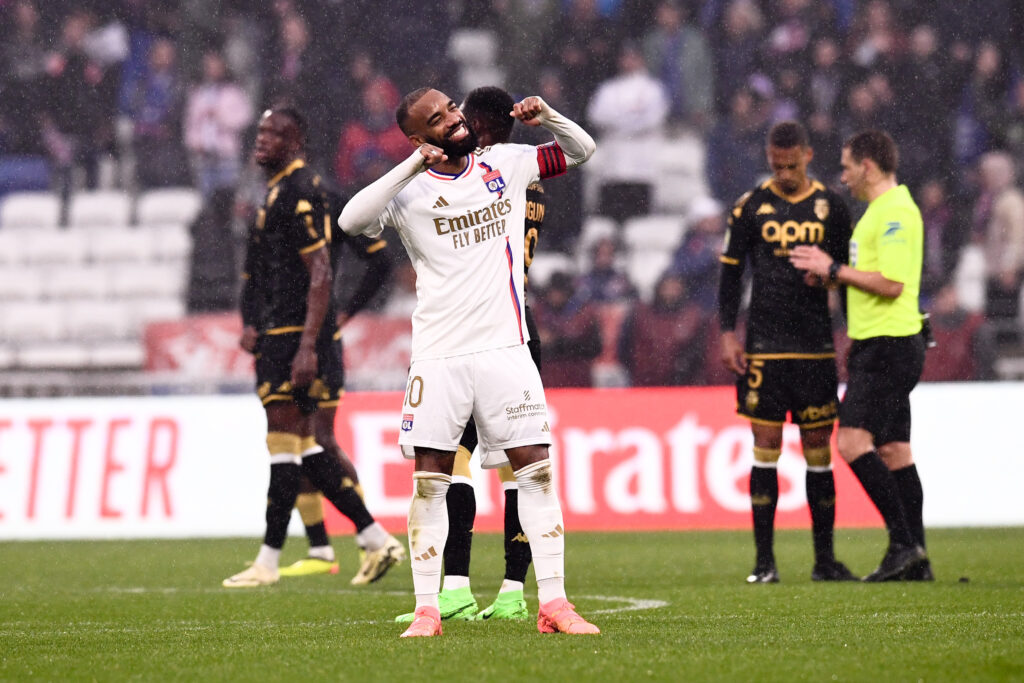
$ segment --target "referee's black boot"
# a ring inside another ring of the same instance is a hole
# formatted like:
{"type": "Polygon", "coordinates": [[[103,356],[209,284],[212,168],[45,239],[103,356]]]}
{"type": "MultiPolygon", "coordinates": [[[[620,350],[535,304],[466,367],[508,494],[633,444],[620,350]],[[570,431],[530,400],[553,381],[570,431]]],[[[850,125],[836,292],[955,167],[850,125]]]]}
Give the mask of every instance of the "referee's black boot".
{"type": "Polygon", "coordinates": [[[926,558],[914,564],[900,575],[899,579],[902,581],[912,581],[931,582],[935,580],[931,565],[930,560],[926,558]]]}
{"type": "Polygon", "coordinates": [[[755,567],[751,574],[746,578],[746,582],[751,584],[760,583],[778,583],[780,579],[776,568],[773,564],[764,566],[759,565],[755,567]]]}
{"type": "Polygon", "coordinates": [[[818,562],[817,561],[812,570],[811,577],[812,581],[823,582],[858,581],[859,579],[847,566],[837,560],[834,559],[818,562]]]}
{"type": "Polygon", "coordinates": [[[902,574],[914,565],[927,558],[925,552],[921,546],[915,545],[904,545],[892,543],[889,547],[878,568],[862,580],[866,582],[880,582],[898,580],[902,574]]]}

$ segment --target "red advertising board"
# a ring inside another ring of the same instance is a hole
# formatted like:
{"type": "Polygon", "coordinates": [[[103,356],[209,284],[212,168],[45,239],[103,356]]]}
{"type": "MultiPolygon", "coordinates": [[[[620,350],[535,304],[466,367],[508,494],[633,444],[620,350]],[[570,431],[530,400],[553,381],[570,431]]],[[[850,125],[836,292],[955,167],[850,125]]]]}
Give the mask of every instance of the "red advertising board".
{"type": "MultiPolygon", "coordinates": [[[[551,451],[566,527],[581,530],[626,530],[750,528],[748,481],[752,456],[749,424],[734,415],[735,395],[732,387],[686,388],[548,390],[554,443],[551,451]]],[[[339,440],[359,469],[373,472],[377,496],[392,500],[409,500],[413,464],[396,456],[402,397],[399,393],[351,393],[336,418],[339,440]],[[391,452],[386,458],[378,450],[386,448],[391,452]]],[[[780,497],[777,519],[778,527],[809,527],[804,487],[804,469],[797,428],[788,425],[779,467],[780,497]]],[[[880,518],[844,462],[834,463],[837,489],[837,526],[880,526],[880,518]]],[[[494,473],[482,470],[474,475],[478,494],[477,531],[502,529],[501,488],[494,473]]],[[[351,526],[330,508],[327,527],[334,532],[351,531],[351,526]]],[[[388,528],[401,528],[402,519],[391,506],[388,528]]]]}

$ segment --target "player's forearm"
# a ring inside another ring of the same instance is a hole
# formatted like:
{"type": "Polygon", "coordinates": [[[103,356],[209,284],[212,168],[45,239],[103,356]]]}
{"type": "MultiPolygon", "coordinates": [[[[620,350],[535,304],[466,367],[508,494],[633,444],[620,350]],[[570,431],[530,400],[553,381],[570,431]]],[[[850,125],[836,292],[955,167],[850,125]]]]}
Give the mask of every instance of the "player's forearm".
{"type": "Polygon", "coordinates": [[[834,279],[835,283],[850,286],[872,294],[891,299],[899,297],[903,290],[904,284],[887,278],[879,272],[873,271],[860,271],[843,264],[838,270],[834,279]]]}
{"type": "Polygon", "coordinates": [[[738,266],[727,264],[722,265],[719,285],[718,309],[720,329],[724,331],[731,331],[735,329],[740,303],[742,291],[742,270],[738,266]]]}
{"type": "Polygon", "coordinates": [[[563,116],[546,103],[544,103],[542,112],[536,117],[542,126],[551,132],[566,158],[567,165],[571,167],[581,164],[590,158],[596,150],[596,144],[592,137],[578,124],[563,116]]]}
{"type": "Polygon", "coordinates": [[[312,253],[314,254],[307,264],[309,270],[310,282],[306,303],[306,314],[299,346],[313,346],[318,336],[329,306],[332,289],[332,274],[324,249],[312,253]]]}
{"type": "Polygon", "coordinates": [[[374,232],[367,229],[375,225],[389,203],[423,168],[424,158],[417,149],[405,160],[400,163],[383,176],[358,192],[344,207],[338,220],[339,226],[345,233],[352,235],[374,232]]]}

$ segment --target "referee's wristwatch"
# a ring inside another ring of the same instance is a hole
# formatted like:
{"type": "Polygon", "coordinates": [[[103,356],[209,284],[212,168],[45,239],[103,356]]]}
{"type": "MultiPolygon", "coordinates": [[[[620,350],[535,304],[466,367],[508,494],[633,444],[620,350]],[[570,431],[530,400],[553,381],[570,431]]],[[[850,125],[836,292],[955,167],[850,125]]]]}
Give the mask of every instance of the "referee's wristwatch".
{"type": "Polygon", "coordinates": [[[834,260],[829,267],[828,272],[828,276],[829,282],[836,283],[838,278],[839,272],[843,264],[839,262],[834,260]]]}

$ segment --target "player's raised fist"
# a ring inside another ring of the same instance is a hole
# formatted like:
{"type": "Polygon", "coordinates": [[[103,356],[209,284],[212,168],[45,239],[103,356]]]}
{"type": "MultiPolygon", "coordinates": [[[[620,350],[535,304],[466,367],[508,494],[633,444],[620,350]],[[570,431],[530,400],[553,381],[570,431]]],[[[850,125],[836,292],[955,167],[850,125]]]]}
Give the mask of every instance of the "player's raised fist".
{"type": "Polygon", "coordinates": [[[438,147],[425,142],[419,147],[419,151],[424,159],[424,167],[429,168],[435,166],[447,160],[447,155],[438,147]]]}
{"type": "Polygon", "coordinates": [[[527,125],[536,126],[540,125],[540,121],[536,118],[544,110],[544,102],[540,97],[534,96],[530,96],[515,104],[510,115],[527,125]]]}

